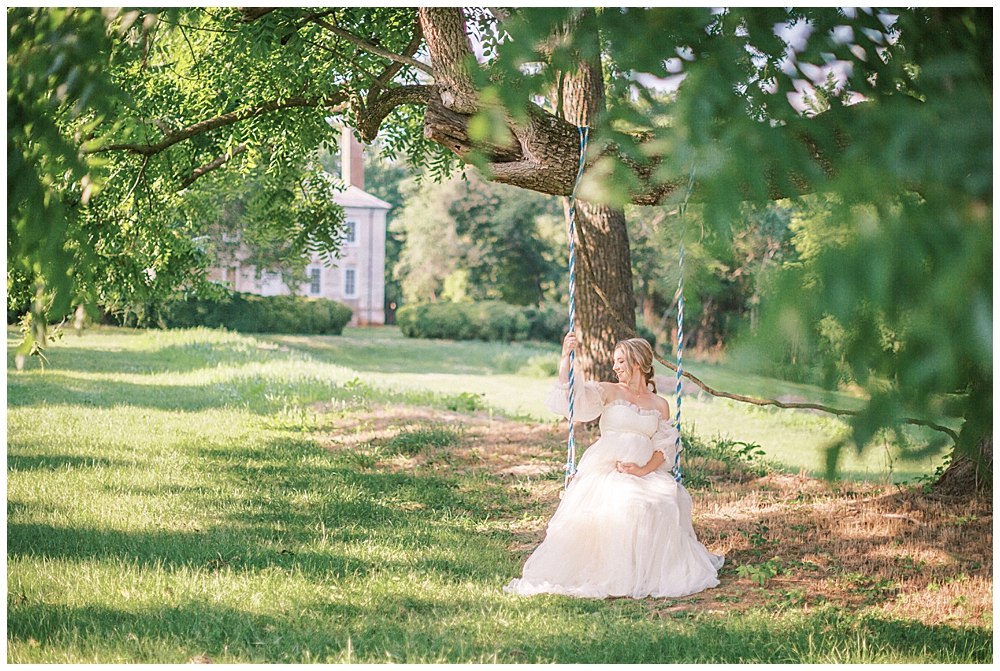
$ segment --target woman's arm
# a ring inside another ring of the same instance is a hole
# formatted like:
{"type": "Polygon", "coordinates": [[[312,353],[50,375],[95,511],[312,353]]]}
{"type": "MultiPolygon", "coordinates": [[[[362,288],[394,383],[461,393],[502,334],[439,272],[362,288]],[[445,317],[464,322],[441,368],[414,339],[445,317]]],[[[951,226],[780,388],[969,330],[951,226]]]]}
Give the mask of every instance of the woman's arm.
{"type": "Polygon", "coordinates": [[[577,343],[576,334],[570,330],[564,338],[563,343],[562,352],[559,369],[559,379],[560,383],[565,384],[569,382],[570,352],[576,348],[577,343]]]}
{"type": "MultiPolygon", "coordinates": [[[[587,382],[581,370],[577,370],[574,385],[575,399],[574,420],[578,422],[586,422],[596,419],[602,414],[605,403],[605,390],[602,383],[587,382]]],[[[545,403],[546,408],[554,413],[569,417],[569,401],[570,391],[568,382],[570,373],[569,354],[576,348],[577,342],[575,334],[571,332],[564,339],[559,371],[559,381],[553,388],[545,403]]]]}
{"type": "Polygon", "coordinates": [[[645,466],[641,467],[631,462],[616,462],[616,467],[619,472],[640,477],[647,475],[655,470],[664,463],[665,458],[662,452],[658,451],[654,451],[652,456],[645,466]]]}

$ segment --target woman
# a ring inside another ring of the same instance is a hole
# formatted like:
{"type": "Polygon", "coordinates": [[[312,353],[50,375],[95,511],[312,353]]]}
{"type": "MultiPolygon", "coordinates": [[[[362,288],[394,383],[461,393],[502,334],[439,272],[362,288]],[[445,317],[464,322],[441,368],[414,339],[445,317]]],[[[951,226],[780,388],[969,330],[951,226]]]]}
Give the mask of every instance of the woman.
{"type": "MultiPolygon", "coordinates": [[[[679,597],[718,585],[717,572],[724,562],[723,557],[710,554],[695,537],[691,521],[691,498],[669,473],[677,447],[677,431],[669,422],[669,405],[655,393],[652,347],[644,340],[636,338],[619,342],[614,352],[614,368],[618,383],[582,381],[582,375],[575,375],[575,421],[590,421],[600,416],[601,438],[585,451],[578,469],[548,527],[545,540],[526,561],[522,578],[512,580],[504,591],[525,595],[548,593],[585,597],[679,597]]],[[[567,415],[569,354],[578,344],[572,331],[564,339],[559,381],[545,404],[551,411],[567,415]]]]}

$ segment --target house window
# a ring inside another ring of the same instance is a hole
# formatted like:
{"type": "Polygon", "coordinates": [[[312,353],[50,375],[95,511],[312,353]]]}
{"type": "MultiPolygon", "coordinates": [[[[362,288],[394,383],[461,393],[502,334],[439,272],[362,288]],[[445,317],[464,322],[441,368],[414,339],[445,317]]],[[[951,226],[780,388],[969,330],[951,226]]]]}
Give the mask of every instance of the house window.
{"type": "Polygon", "coordinates": [[[357,244],[357,222],[353,220],[347,220],[344,225],[345,227],[345,243],[351,245],[357,244]]]}
{"type": "Polygon", "coordinates": [[[314,295],[318,295],[321,289],[320,276],[321,272],[319,268],[312,268],[310,271],[310,294],[314,295]]]}
{"type": "Polygon", "coordinates": [[[343,297],[356,297],[357,293],[356,280],[356,268],[346,268],[344,272],[344,276],[343,297]]]}

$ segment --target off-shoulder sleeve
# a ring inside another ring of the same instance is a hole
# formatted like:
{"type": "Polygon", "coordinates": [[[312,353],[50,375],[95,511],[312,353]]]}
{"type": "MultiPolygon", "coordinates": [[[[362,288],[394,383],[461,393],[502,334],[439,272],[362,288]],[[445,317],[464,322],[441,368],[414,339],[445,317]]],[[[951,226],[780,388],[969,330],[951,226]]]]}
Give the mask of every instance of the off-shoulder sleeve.
{"type": "MultiPolygon", "coordinates": [[[[602,414],[604,405],[599,383],[592,381],[585,381],[581,372],[576,371],[574,375],[575,386],[574,401],[574,422],[585,422],[593,420],[602,414]]],[[[568,417],[569,411],[569,383],[562,383],[556,382],[545,403],[546,408],[552,412],[568,417]]]]}
{"type": "Polygon", "coordinates": [[[664,454],[665,462],[660,468],[667,470],[673,467],[675,458],[678,452],[683,450],[683,445],[678,439],[679,433],[676,427],[667,420],[661,419],[659,423],[656,431],[651,438],[654,450],[659,451],[664,454]]]}

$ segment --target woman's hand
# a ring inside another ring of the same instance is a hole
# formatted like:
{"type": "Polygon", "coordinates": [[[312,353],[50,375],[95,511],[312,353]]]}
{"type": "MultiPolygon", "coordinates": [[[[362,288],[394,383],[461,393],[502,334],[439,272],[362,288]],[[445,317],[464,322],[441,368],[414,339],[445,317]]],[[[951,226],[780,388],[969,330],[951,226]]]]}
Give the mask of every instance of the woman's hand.
{"type": "Polygon", "coordinates": [[[576,348],[577,344],[576,334],[571,331],[564,337],[559,369],[559,380],[561,384],[568,384],[570,364],[569,353],[576,348]]]}
{"type": "Polygon", "coordinates": [[[616,462],[616,470],[621,473],[633,475],[637,477],[643,477],[649,473],[643,468],[632,462],[616,462]]]}
{"type": "Polygon", "coordinates": [[[571,351],[576,349],[577,345],[577,340],[576,335],[573,331],[569,331],[564,338],[562,350],[562,357],[567,357],[571,351]]]}
{"type": "Polygon", "coordinates": [[[615,461],[616,470],[621,473],[633,475],[637,477],[643,477],[657,470],[664,462],[665,458],[662,452],[654,450],[652,456],[645,466],[640,466],[631,462],[625,462],[615,461]]]}

